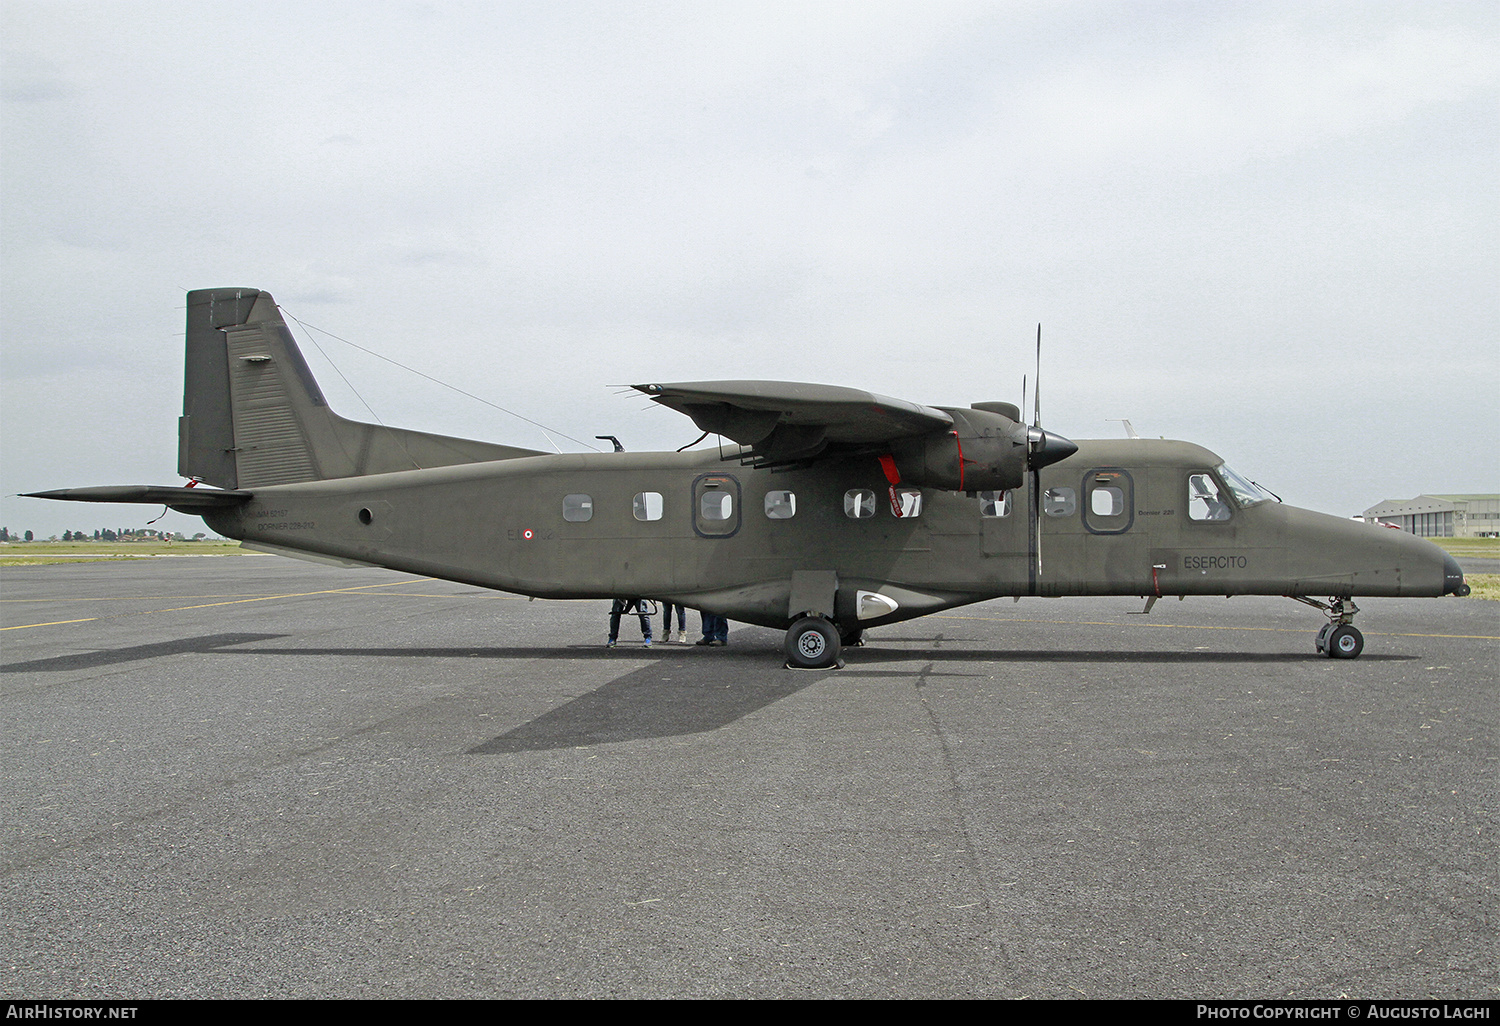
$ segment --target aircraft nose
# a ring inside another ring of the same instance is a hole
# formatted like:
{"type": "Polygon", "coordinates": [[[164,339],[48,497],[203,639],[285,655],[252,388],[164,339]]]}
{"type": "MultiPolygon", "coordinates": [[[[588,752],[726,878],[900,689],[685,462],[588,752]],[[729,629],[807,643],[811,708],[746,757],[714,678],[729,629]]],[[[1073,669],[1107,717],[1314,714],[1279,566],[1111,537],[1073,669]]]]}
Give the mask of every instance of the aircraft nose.
{"type": "Polygon", "coordinates": [[[1029,433],[1028,468],[1034,471],[1064,460],[1078,451],[1078,446],[1070,440],[1060,435],[1045,431],[1034,427],[1029,433]]]}
{"type": "Polygon", "coordinates": [[[1444,584],[1443,595],[1453,594],[1459,597],[1464,597],[1470,594],[1470,586],[1465,582],[1463,572],[1452,555],[1444,553],[1444,584]]]}

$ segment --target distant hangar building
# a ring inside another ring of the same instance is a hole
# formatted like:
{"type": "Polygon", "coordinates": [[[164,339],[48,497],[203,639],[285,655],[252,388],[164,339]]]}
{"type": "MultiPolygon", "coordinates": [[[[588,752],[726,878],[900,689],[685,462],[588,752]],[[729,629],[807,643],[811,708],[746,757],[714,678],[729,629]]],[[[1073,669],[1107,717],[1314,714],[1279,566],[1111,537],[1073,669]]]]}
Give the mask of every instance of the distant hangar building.
{"type": "Polygon", "coordinates": [[[1387,500],[1365,511],[1361,516],[1366,522],[1386,524],[1423,537],[1500,537],[1500,494],[1451,494],[1447,495],[1421,495],[1409,500],[1387,500]]]}

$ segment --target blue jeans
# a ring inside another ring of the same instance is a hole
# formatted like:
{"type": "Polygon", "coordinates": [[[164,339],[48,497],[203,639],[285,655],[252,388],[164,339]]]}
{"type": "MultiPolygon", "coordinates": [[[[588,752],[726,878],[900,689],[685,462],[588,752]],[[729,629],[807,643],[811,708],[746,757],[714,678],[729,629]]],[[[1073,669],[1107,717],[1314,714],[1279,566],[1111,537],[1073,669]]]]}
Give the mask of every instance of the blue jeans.
{"type": "Polygon", "coordinates": [[[610,617],[609,641],[615,641],[618,637],[621,616],[633,611],[639,616],[643,638],[647,640],[652,640],[652,631],[650,617],[645,613],[642,600],[638,598],[632,599],[622,599],[618,598],[613,601],[610,617]]]}
{"type": "Polygon", "coordinates": [[[664,622],[663,626],[664,634],[669,636],[672,632],[673,614],[675,608],[676,614],[678,629],[685,632],[687,629],[685,608],[681,605],[663,601],[664,617],[664,622]]]}
{"type": "Polygon", "coordinates": [[[701,612],[703,638],[727,643],[728,623],[727,618],[707,612],[701,612]]]}

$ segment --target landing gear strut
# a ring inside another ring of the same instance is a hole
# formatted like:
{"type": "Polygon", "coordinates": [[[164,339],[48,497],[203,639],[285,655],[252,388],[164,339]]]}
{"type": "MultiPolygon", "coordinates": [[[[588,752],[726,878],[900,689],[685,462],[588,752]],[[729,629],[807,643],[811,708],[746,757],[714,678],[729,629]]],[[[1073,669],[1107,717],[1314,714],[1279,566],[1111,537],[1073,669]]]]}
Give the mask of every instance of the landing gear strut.
{"type": "Polygon", "coordinates": [[[1353,659],[1361,654],[1364,644],[1362,633],[1351,623],[1359,608],[1349,599],[1332,598],[1326,603],[1303,596],[1290,596],[1295,600],[1322,610],[1329,618],[1329,622],[1318,632],[1315,643],[1318,652],[1333,658],[1353,659]]]}
{"type": "Polygon", "coordinates": [[[784,648],[788,667],[804,669],[822,669],[843,665],[840,657],[841,643],[839,630],[827,619],[817,616],[804,616],[793,623],[787,632],[784,648]]]}

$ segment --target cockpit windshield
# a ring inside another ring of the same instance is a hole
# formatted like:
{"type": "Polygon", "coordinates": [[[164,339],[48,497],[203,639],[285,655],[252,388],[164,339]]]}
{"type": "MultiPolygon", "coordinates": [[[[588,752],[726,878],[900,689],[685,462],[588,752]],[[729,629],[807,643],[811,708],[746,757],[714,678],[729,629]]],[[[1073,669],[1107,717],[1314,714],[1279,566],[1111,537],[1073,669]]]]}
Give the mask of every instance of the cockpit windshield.
{"type": "Polygon", "coordinates": [[[1242,509],[1268,500],[1269,496],[1252,482],[1236,473],[1224,463],[1215,468],[1218,475],[1230,489],[1237,503],[1242,509]]]}

